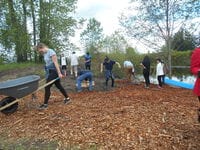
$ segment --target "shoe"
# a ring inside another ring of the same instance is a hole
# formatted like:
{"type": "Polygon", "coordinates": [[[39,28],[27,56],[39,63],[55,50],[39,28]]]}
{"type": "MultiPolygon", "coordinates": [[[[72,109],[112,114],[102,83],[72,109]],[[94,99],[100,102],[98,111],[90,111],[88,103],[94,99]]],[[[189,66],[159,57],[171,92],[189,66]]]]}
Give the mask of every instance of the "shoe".
{"type": "Polygon", "coordinates": [[[163,87],[159,86],[157,87],[160,89],[163,87]]]}
{"type": "Polygon", "coordinates": [[[64,99],[64,104],[66,104],[70,102],[71,100],[69,97],[64,99]]]}
{"type": "Polygon", "coordinates": [[[43,104],[38,107],[40,108],[38,109],[43,110],[48,108],[48,104],[43,104]]]}
{"type": "Polygon", "coordinates": [[[198,111],[198,121],[200,124],[200,108],[198,111]]]}

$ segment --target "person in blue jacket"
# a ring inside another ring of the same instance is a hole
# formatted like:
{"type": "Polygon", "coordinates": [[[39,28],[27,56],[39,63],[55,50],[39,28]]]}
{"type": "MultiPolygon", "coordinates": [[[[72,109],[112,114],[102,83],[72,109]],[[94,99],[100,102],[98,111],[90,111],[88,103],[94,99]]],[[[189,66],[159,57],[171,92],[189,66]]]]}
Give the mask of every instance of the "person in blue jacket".
{"type": "Polygon", "coordinates": [[[77,85],[77,91],[80,92],[82,91],[82,87],[81,84],[83,80],[89,81],[89,91],[92,91],[92,81],[93,73],[91,71],[87,70],[81,70],[78,72],[77,85]]]}
{"type": "Polygon", "coordinates": [[[88,51],[85,56],[85,69],[87,70],[91,70],[91,56],[88,51]]]}

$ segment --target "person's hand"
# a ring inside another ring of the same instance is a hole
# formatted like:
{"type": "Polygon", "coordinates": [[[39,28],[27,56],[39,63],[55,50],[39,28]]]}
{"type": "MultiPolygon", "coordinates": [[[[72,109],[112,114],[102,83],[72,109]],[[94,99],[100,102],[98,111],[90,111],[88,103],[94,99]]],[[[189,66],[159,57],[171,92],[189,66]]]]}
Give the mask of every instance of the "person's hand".
{"type": "Polygon", "coordinates": [[[60,79],[64,77],[63,74],[59,73],[58,75],[60,79]]]}

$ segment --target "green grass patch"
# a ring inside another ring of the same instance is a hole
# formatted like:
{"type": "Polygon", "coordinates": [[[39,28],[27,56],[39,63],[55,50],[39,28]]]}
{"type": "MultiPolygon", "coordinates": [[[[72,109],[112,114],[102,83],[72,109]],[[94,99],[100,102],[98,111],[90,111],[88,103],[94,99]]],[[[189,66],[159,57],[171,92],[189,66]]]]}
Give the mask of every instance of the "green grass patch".
{"type": "Polygon", "coordinates": [[[25,63],[16,63],[2,64],[0,66],[0,71],[4,71],[16,69],[22,69],[30,67],[35,67],[39,65],[41,64],[39,64],[28,62],[25,63]]]}
{"type": "Polygon", "coordinates": [[[58,143],[56,142],[48,142],[41,140],[25,139],[21,138],[23,139],[14,140],[8,139],[4,137],[5,138],[1,137],[0,138],[0,149],[5,150],[39,150],[37,149],[42,150],[53,150],[57,149],[58,145],[58,143]]]}

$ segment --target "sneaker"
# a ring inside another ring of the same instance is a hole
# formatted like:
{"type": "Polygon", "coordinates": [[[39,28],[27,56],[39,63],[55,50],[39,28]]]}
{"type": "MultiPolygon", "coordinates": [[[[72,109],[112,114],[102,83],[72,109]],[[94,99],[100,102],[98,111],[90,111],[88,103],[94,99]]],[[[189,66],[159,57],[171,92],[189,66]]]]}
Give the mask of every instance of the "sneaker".
{"type": "Polygon", "coordinates": [[[160,89],[163,87],[159,86],[157,87],[160,89]]]}
{"type": "Polygon", "coordinates": [[[70,102],[71,100],[69,97],[64,99],[64,104],[66,104],[70,102]]]}
{"type": "Polygon", "coordinates": [[[40,108],[38,109],[43,110],[48,108],[48,104],[43,104],[38,107],[40,108]]]}

